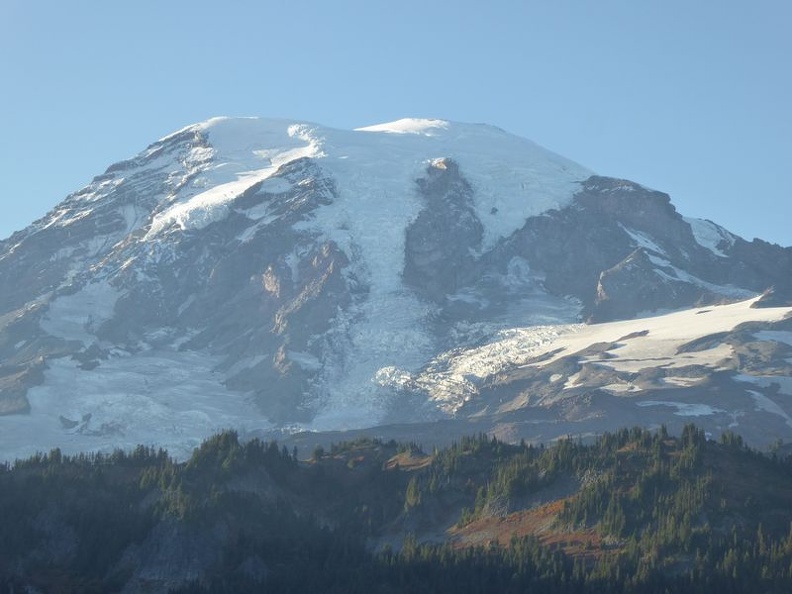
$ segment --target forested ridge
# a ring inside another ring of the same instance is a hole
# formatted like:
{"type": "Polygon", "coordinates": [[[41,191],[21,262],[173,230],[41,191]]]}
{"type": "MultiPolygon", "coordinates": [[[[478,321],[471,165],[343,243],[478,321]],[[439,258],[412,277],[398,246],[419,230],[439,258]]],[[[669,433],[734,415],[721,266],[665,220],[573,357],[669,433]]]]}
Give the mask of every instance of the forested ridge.
{"type": "Polygon", "coordinates": [[[446,449],[424,452],[419,445],[363,439],[309,452],[290,450],[274,442],[241,442],[235,432],[222,432],[203,443],[185,463],[177,463],[165,452],[140,446],[133,451],[65,457],[57,450],[0,467],[0,592],[137,592],[540,592],[559,593],[792,592],[792,463],[788,458],[751,451],[731,432],[714,443],[692,424],[676,437],[664,431],[622,430],[587,443],[568,438],[548,447],[507,444],[485,435],[469,437],[446,449]]]}

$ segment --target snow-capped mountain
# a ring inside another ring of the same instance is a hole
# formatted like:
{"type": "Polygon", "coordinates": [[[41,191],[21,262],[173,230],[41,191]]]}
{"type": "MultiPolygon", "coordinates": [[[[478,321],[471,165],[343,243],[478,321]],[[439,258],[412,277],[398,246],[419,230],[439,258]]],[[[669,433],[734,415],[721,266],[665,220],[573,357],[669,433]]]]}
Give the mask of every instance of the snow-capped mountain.
{"type": "Polygon", "coordinates": [[[132,159],[114,165],[37,222],[0,243],[0,414],[0,456],[10,458],[57,446],[67,451],[156,444],[183,455],[213,430],[231,426],[245,432],[354,429],[399,422],[421,427],[465,421],[529,438],[600,430],[609,423],[624,424],[623,410],[637,410],[635,422],[652,425],[664,416],[656,411],[712,410],[713,431],[724,425],[717,410],[735,420],[755,409],[784,421],[772,437],[792,436],[782,395],[789,375],[785,354],[792,344],[784,318],[790,311],[792,250],[758,241],[747,242],[711,222],[682,218],[665,195],[628,181],[601,177],[570,161],[492,126],[411,119],[349,131],[292,121],[216,118],[164,137],[132,159]],[[744,399],[723,407],[690,399],[717,377],[720,393],[742,390],[744,399]],[[723,357],[692,357],[690,376],[677,371],[681,353],[714,349],[723,357]],[[622,344],[648,344],[670,332],[671,338],[626,361],[622,344]],[[671,386],[686,393],[669,405],[656,393],[671,386]],[[746,339],[744,322],[762,325],[746,339]],[[657,315],[690,308],[693,313],[657,315]]]}

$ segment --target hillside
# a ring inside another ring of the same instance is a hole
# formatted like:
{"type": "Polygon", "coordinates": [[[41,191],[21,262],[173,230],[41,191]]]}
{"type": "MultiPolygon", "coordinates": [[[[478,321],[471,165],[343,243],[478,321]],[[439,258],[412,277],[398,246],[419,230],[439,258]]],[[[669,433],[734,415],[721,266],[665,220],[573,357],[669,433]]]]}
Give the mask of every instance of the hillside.
{"type": "Polygon", "coordinates": [[[783,592],[792,587],[792,467],[787,459],[750,451],[736,434],[728,433],[718,442],[708,441],[701,430],[689,424],[679,436],[636,429],[607,434],[588,445],[568,439],[551,446],[509,445],[483,435],[463,439],[452,447],[426,452],[417,445],[364,439],[310,452],[289,451],[273,442],[241,442],[233,431],[219,434],[203,443],[186,463],[175,463],[166,452],[140,447],[128,453],[68,457],[55,450],[0,469],[0,591],[87,592],[236,592],[262,589],[281,592],[519,592],[532,588],[547,592],[783,592]]]}

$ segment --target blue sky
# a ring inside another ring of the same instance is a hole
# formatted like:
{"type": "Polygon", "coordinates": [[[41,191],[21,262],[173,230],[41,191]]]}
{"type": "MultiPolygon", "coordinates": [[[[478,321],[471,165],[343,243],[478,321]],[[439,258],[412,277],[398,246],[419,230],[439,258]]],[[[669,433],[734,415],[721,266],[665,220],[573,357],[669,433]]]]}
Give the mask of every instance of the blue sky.
{"type": "Polygon", "coordinates": [[[131,156],[174,129],[217,115],[255,115],[307,120],[345,129],[408,117],[426,117],[493,124],[534,141],[604,175],[627,178],[668,193],[682,214],[711,219],[743,236],[792,245],[792,191],[787,176],[792,170],[792,3],[787,0],[574,0],[415,1],[343,0],[223,1],[139,0],[135,2],[0,0],[0,109],[4,119],[0,143],[0,238],[29,224],[112,163],[131,156]]]}

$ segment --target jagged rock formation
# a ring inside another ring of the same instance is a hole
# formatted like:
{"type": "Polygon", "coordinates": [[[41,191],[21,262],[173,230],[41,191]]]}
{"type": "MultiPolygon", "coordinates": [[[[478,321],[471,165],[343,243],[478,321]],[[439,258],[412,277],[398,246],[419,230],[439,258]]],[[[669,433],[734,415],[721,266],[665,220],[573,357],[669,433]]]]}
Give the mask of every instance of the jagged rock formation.
{"type": "Polygon", "coordinates": [[[480,250],[483,234],[483,227],[476,214],[473,205],[473,191],[470,185],[460,174],[458,165],[450,159],[444,159],[433,164],[427,171],[426,177],[417,179],[418,189],[425,201],[425,206],[406,231],[404,281],[435,301],[440,300],[475,282],[479,272],[479,267],[475,254],[480,250]]]}

